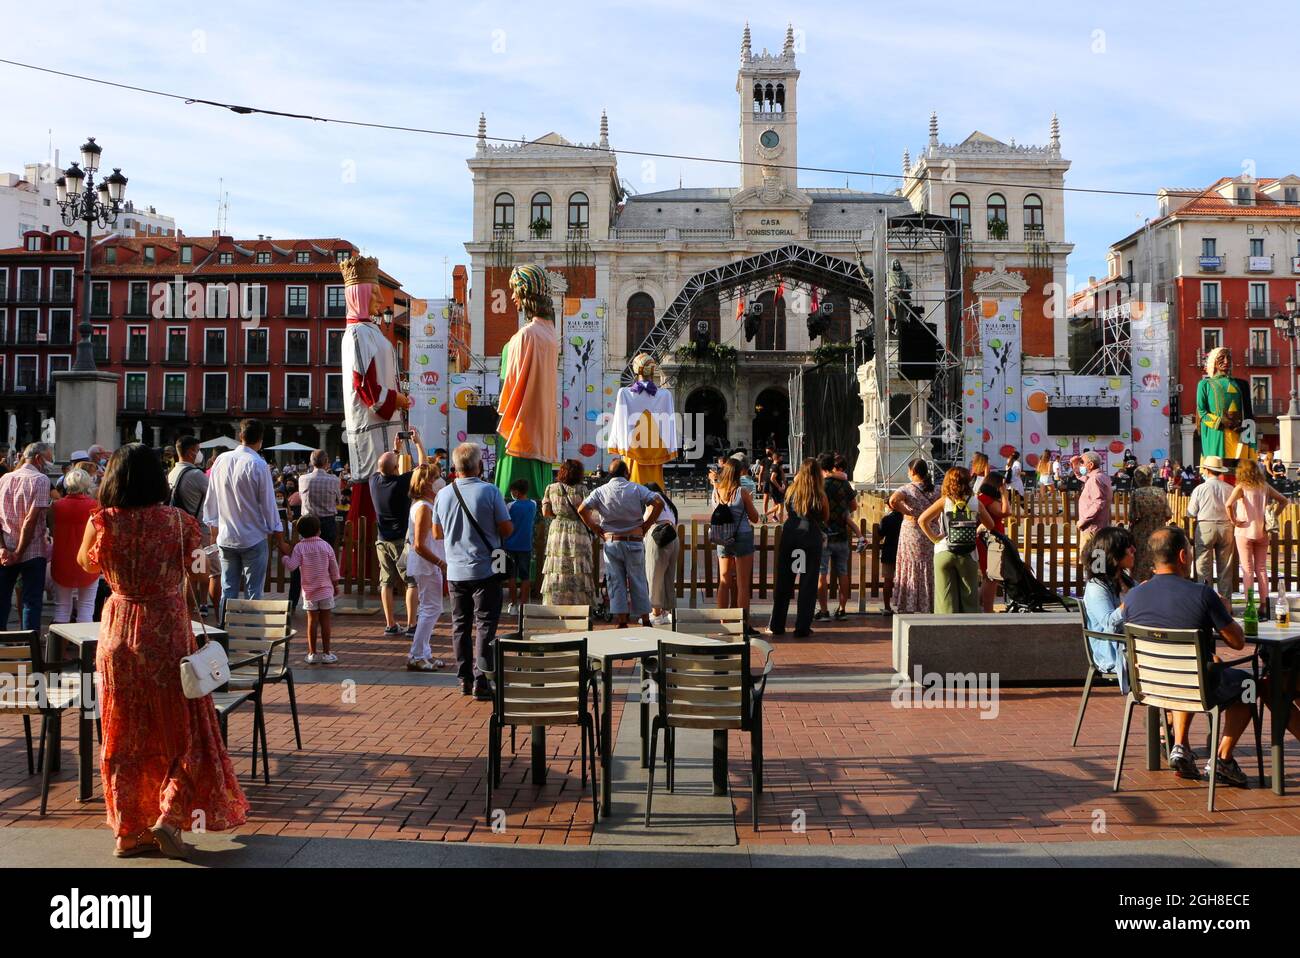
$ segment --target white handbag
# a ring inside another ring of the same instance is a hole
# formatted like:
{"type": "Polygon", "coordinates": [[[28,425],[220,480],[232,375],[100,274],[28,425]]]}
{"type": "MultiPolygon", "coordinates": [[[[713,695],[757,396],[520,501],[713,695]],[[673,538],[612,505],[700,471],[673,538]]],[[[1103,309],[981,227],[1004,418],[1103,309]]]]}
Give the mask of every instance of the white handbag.
{"type": "MultiPolygon", "coordinates": [[[[193,653],[180,659],[180,674],[183,693],[189,699],[203,698],[231,680],[228,656],[220,643],[209,638],[206,631],[206,623],[200,611],[200,617],[205,644],[193,653]]],[[[184,561],[184,524],[179,531],[182,555],[182,569],[186,568],[184,561]]],[[[189,578],[187,574],[183,577],[182,594],[189,592],[189,578]]]]}

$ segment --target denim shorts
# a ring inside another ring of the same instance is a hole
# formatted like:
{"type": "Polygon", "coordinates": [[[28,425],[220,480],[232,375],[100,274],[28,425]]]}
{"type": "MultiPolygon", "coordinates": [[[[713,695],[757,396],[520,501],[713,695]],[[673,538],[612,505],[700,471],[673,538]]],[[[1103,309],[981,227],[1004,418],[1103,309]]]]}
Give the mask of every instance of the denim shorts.
{"type": "Polygon", "coordinates": [[[820,565],[820,572],[824,575],[831,573],[832,559],[834,563],[834,573],[838,575],[848,575],[850,566],[850,543],[846,540],[841,541],[830,541],[825,543],[822,553],[820,565]]]}
{"type": "Polygon", "coordinates": [[[722,558],[740,558],[753,555],[755,551],[754,532],[752,527],[745,531],[737,534],[733,542],[729,545],[717,547],[717,557],[722,558]]]}
{"type": "Polygon", "coordinates": [[[516,581],[523,581],[529,578],[531,566],[531,550],[527,551],[507,551],[508,566],[516,581]]]}
{"type": "Polygon", "coordinates": [[[1241,669],[1230,667],[1211,667],[1209,692],[1208,697],[1211,703],[1224,706],[1242,701],[1242,694],[1246,682],[1252,679],[1251,673],[1241,669]]]}

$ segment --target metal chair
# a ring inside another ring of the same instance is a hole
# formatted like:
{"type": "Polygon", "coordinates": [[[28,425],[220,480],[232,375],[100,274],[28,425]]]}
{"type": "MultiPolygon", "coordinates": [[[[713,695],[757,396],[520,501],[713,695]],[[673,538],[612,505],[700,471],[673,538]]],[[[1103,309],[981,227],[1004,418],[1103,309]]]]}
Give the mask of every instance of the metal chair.
{"type": "MultiPolygon", "coordinates": [[[[1180,712],[1210,715],[1210,767],[1208,797],[1208,810],[1214,811],[1216,776],[1213,771],[1220,735],[1222,706],[1210,702],[1207,682],[1211,661],[1202,647],[1199,631],[1192,629],[1162,629],[1126,623],[1124,636],[1129,667],[1130,690],[1126,700],[1113,791],[1119,791],[1122,770],[1133,708],[1139,705],[1180,712]]],[[[1259,712],[1252,708],[1258,743],[1259,712]]],[[[1256,746],[1261,777],[1262,777],[1262,750],[1256,746]]],[[[1249,658],[1222,663],[1225,667],[1249,658]]]]}
{"type": "Polygon", "coordinates": [[[46,663],[36,630],[0,631],[0,674],[7,674],[15,677],[10,686],[0,689],[0,715],[20,715],[23,719],[29,775],[35,774],[36,765],[40,765],[42,778],[39,815],[46,815],[49,784],[56,756],[51,740],[53,732],[64,711],[76,709],[80,703],[80,675],[60,672],[63,667],[76,666],[76,662],[46,663]],[[40,749],[39,762],[33,763],[31,720],[33,716],[41,716],[40,749]]]}
{"type": "Polygon", "coordinates": [[[302,749],[301,733],[290,659],[290,640],[297,634],[291,627],[291,606],[287,600],[227,599],[225,605],[223,628],[228,635],[227,650],[233,656],[239,653],[254,653],[264,657],[255,665],[233,669],[229,686],[230,691],[252,691],[255,710],[255,726],[252,752],[253,772],[255,776],[259,735],[261,742],[264,782],[269,785],[269,756],[267,745],[262,693],[266,684],[286,683],[297,748],[302,749]]]}
{"type": "Polygon", "coordinates": [[[493,711],[488,724],[488,762],[486,780],[486,816],[491,819],[493,789],[501,783],[501,730],[508,725],[513,731],[516,726],[578,726],[581,739],[580,757],[583,787],[587,785],[589,759],[594,818],[599,819],[596,752],[596,723],[587,703],[587,692],[593,681],[588,659],[586,638],[572,640],[538,641],[498,639],[492,668],[484,668],[490,664],[480,660],[480,667],[493,684],[493,711]]]}
{"type": "Polygon", "coordinates": [[[1080,603],[1079,608],[1083,638],[1083,642],[1088,668],[1070,747],[1076,747],[1086,709],[1094,683],[1098,679],[1105,682],[1118,683],[1119,676],[1117,671],[1104,669],[1097,664],[1091,640],[1095,639],[1114,642],[1124,647],[1124,635],[1088,630],[1086,609],[1080,603]]]}
{"type": "Polygon", "coordinates": [[[762,697],[772,666],[773,647],[766,641],[743,637],[735,643],[694,645],[659,642],[656,677],[659,709],[652,722],[650,734],[645,826],[649,828],[653,799],[655,764],[660,729],[665,731],[665,759],[667,787],[672,793],[675,782],[675,733],[678,728],[708,730],[725,733],[732,729],[749,732],[751,740],[752,827],[758,830],[758,804],[763,785],[762,697]],[[764,668],[756,680],[750,668],[750,647],[757,647],[764,655],[764,668]]]}

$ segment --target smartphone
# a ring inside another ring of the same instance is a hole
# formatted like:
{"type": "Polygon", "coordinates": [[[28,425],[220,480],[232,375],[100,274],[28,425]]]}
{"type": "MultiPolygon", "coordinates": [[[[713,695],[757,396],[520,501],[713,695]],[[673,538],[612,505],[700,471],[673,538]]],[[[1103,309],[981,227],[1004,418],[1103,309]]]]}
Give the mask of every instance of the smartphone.
{"type": "Polygon", "coordinates": [[[397,432],[397,439],[401,441],[409,441],[411,437],[410,432],[405,430],[397,432]]]}

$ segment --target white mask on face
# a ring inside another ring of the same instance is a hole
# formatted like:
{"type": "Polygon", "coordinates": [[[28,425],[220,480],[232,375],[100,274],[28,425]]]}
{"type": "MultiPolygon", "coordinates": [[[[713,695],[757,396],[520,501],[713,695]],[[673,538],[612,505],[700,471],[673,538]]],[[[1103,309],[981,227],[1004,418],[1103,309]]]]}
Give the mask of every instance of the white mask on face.
{"type": "Polygon", "coordinates": [[[196,451],[196,456],[194,462],[195,466],[201,466],[204,461],[204,451],[200,449],[196,451]]]}

